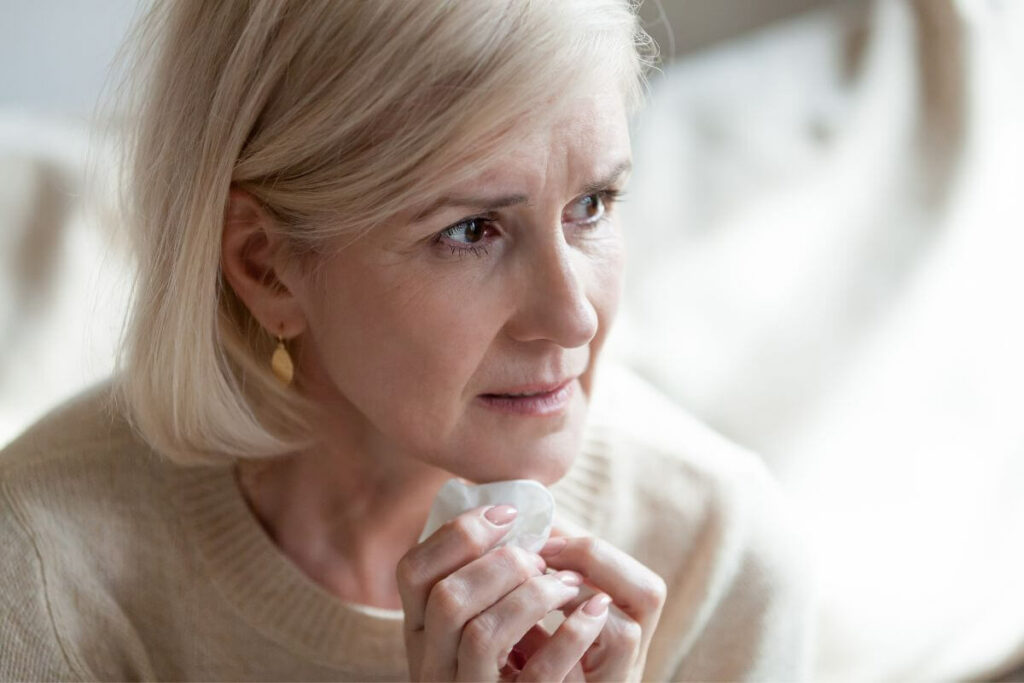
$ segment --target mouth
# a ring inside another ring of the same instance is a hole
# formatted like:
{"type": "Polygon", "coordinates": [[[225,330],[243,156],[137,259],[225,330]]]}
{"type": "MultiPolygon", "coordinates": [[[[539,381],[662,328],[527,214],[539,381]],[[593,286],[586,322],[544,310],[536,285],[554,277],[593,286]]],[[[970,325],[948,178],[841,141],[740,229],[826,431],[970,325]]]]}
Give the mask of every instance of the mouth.
{"type": "Polygon", "coordinates": [[[523,416],[547,417],[561,414],[570,403],[577,383],[576,378],[572,377],[561,382],[510,388],[509,390],[498,393],[480,394],[477,398],[484,407],[497,412],[523,416]]]}

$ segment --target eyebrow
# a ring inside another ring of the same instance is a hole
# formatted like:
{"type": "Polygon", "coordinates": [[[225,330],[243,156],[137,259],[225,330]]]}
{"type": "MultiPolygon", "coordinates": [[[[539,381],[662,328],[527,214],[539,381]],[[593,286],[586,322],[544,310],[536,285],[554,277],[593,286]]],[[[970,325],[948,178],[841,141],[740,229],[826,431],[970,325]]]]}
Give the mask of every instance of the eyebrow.
{"type": "MultiPolygon", "coordinates": [[[[453,207],[471,208],[480,212],[493,211],[528,202],[528,197],[522,193],[502,196],[490,197],[476,197],[460,195],[443,195],[415,214],[411,220],[414,224],[422,221],[444,208],[453,207]]],[[[632,168],[631,160],[627,159],[616,164],[610,172],[600,179],[585,184],[580,190],[579,194],[589,194],[605,189],[610,186],[623,174],[632,168]]]]}
{"type": "Polygon", "coordinates": [[[616,164],[609,173],[597,181],[591,182],[583,186],[577,194],[583,195],[600,191],[606,189],[633,167],[630,159],[626,159],[616,164]]]}

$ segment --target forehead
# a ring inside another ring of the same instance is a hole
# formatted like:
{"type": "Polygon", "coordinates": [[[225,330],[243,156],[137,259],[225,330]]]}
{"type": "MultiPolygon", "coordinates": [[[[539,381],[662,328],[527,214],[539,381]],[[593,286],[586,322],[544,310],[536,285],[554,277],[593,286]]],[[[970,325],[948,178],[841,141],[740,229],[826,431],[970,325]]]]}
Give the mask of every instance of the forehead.
{"type": "Polygon", "coordinates": [[[483,168],[462,186],[487,186],[513,181],[518,176],[530,177],[541,174],[551,181],[557,180],[552,174],[584,175],[599,174],[609,171],[616,163],[631,157],[627,115],[621,96],[612,92],[573,99],[566,102],[550,101],[552,109],[544,112],[505,134],[505,139],[499,141],[500,153],[482,154],[483,168]]]}

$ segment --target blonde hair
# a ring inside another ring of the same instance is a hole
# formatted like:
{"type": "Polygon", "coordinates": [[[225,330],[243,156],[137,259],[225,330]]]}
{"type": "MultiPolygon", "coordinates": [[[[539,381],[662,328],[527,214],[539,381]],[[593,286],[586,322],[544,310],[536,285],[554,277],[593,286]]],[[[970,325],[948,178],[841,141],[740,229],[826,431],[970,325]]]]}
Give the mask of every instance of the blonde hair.
{"type": "Polygon", "coordinates": [[[275,339],[257,323],[224,280],[220,271],[221,235],[229,188],[240,187],[262,202],[286,240],[290,254],[315,262],[339,237],[358,234],[429,198],[428,193],[471,176],[483,162],[516,144],[509,132],[528,117],[542,116],[552,100],[595,88],[619,88],[632,112],[643,100],[646,69],[654,60],[654,44],[640,27],[632,0],[345,1],[335,0],[177,0],[156,3],[136,29],[132,105],[139,114],[128,150],[128,220],[136,241],[138,269],[133,306],[119,360],[119,393],[135,428],[155,450],[182,464],[279,455],[308,444],[310,407],[297,390],[281,388],[267,366],[275,339]]]}

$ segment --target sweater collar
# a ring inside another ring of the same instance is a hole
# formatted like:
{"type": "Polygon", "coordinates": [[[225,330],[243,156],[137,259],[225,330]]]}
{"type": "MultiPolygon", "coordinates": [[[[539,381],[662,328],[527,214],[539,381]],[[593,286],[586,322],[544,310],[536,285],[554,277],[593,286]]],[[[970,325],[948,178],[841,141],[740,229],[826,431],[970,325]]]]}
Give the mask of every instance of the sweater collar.
{"type": "MultiPolygon", "coordinates": [[[[403,612],[345,602],[312,580],[273,543],[249,508],[238,485],[232,464],[172,468],[171,481],[181,518],[211,580],[231,606],[250,625],[304,659],[356,675],[408,679],[405,657],[396,658],[396,652],[404,652],[403,612]]],[[[600,431],[590,428],[585,433],[583,448],[565,477],[550,488],[557,502],[555,524],[582,534],[601,525],[599,500],[605,499],[610,476],[604,438],[600,431]]]]}

